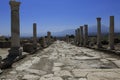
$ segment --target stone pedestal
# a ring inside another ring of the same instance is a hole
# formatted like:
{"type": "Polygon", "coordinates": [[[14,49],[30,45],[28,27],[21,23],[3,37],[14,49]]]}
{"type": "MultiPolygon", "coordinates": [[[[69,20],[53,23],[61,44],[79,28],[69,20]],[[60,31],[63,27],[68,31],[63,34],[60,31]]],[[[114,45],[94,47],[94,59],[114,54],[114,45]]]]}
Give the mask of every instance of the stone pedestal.
{"type": "Polygon", "coordinates": [[[114,48],[114,16],[110,16],[110,22],[109,35],[109,49],[113,50],[114,48]]]}
{"type": "Polygon", "coordinates": [[[88,44],[88,25],[84,25],[84,46],[85,48],[88,44]]]}
{"type": "Polygon", "coordinates": [[[33,23],[33,45],[34,49],[37,49],[37,34],[36,23],[33,23]]]}
{"type": "Polygon", "coordinates": [[[84,39],[83,38],[83,26],[80,26],[80,44],[82,47],[84,39]]]}
{"type": "Polygon", "coordinates": [[[95,19],[97,19],[97,47],[100,48],[102,47],[101,40],[101,18],[99,17],[95,19]]]}

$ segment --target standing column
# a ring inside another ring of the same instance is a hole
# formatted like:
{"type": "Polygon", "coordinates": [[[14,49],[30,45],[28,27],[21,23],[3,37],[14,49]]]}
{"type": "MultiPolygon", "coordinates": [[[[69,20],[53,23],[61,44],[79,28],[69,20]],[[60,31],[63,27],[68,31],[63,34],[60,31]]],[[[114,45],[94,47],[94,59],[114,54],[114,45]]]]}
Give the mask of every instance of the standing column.
{"type": "Polygon", "coordinates": [[[97,19],[97,47],[100,48],[102,47],[101,40],[101,18],[99,17],[95,19],[97,19]]]}
{"type": "Polygon", "coordinates": [[[78,37],[78,46],[80,43],[80,28],[77,29],[78,35],[77,33],[78,37]]]}
{"type": "Polygon", "coordinates": [[[33,23],[33,45],[34,49],[37,49],[37,34],[36,23],[33,23]]]}
{"type": "Polygon", "coordinates": [[[88,25],[84,25],[84,46],[86,47],[88,43],[88,25]]]}
{"type": "Polygon", "coordinates": [[[110,16],[110,22],[109,35],[109,49],[113,50],[114,48],[114,16],[110,16]]]}
{"type": "Polygon", "coordinates": [[[75,30],[75,43],[77,46],[77,30],[75,30]]]}
{"type": "Polygon", "coordinates": [[[47,32],[47,37],[48,45],[52,44],[51,43],[51,32],[47,32]]]}
{"type": "Polygon", "coordinates": [[[19,8],[21,3],[19,2],[14,1],[10,1],[9,3],[11,8],[11,50],[10,48],[8,57],[12,58],[11,61],[16,58],[16,57],[21,55],[22,54],[22,50],[20,50],[20,26],[19,13],[19,8]]]}
{"type": "Polygon", "coordinates": [[[76,29],[76,43],[78,46],[78,38],[79,40],[78,33],[78,29],[76,29]]]}
{"type": "Polygon", "coordinates": [[[81,47],[83,44],[83,26],[80,26],[80,37],[81,35],[80,42],[81,47]]]}

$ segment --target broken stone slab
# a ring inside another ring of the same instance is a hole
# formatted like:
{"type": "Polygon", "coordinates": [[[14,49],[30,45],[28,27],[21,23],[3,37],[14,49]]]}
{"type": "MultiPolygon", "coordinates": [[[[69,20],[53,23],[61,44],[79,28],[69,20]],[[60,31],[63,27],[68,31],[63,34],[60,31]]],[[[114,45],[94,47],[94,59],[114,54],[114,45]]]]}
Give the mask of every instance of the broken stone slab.
{"type": "Polygon", "coordinates": [[[120,69],[74,69],[73,68],[72,73],[75,72],[120,72],[120,69]]]}
{"type": "Polygon", "coordinates": [[[24,75],[22,79],[23,80],[36,80],[40,79],[40,76],[29,74],[25,75],[24,75]]]}
{"type": "Polygon", "coordinates": [[[85,78],[80,78],[77,80],[88,80],[85,78]]]}
{"type": "Polygon", "coordinates": [[[114,61],[118,60],[119,59],[113,58],[106,58],[107,60],[114,61]]]}
{"type": "Polygon", "coordinates": [[[120,60],[116,60],[118,61],[111,61],[114,63],[120,68],[120,60]]]}
{"type": "Polygon", "coordinates": [[[73,78],[69,78],[66,80],[77,80],[79,79],[73,78]]]}
{"type": "Polygon", "coordinates": [[[74,76],[74,77],[79,78],[85,78],[89,72],[85,71],[80,71],[78,70],[77,72],[77,68],[76,70],[73,70],[72,72],[74,76]]]}
{"type": "Polygon", "coordinates": [[[60,71],[62,69],[59,67],[53,67],[52,71],[55,72],[56,71],[60,71]]]}
{"type": "Polygon", "coordinates": [[[40,60],[40,58],[38,57],[31,57],[30,60],[27,61],[20,65],[21,66],[16,67],[17,72],[18,71],[22,71],[28,69],[34,64],[39,62],[40,60]]]}
{"type": "Polygon", "coordinates": [[[64,65],[63,63],[54,63],[55,68],[56,67],[60,67],[64,65]]]}
{"type": "Polygon", "coordinates": [[[60,70],[62,71],[58,71],[54,72],[55,77],[56,76],[65,77],[73,77],[71,73],[69,72],[71,71],[64,70],[60,70]]]}
{"type": "Polygon", "coordinates": [[[80,57],[76,56],[73,58],[76,60],[85,60],[83,59],[88,60],[94,60],[92,59],[96,60],[94,59],[100,59],[100,57],[90,57],[84,56],[80,57]]]}
{"type": "Polygon", "coordinates": [[[41,76],[47,74],[47,72],[41,70],[33,69],[27,69],[24,71],[26,71],[31,74],[35,74],[41,76]]]}
{"type": "Polygon", "coordinates": [[[109,63],[110,62],[106,59],[100,59],[101,62],[105,63],[109,63]]]}
{"type": "Polygon", "coordinates": [[[119,74],[115,72],[96,72],[92,73],[89,73],[87,77],[88,80],[120,80],[120,74],[119,74]]]}
{"type": "Polygon", "coordinates": [[[42,77],[38,80],[64,80],[60,77],[52,77],[44,78],[46,77],[42,77]]]}
{"type": "Polygon", "coordinates": [[[15,71],[12,71],[8,73],[12,74],[17,74],[17,72],[15,71]]]}
{"type": "Polygon", "coordinates": [[[48,74],[43,76],[38,80],[64,80],[60,77],[56,77],[52,74],[48,74]]]}

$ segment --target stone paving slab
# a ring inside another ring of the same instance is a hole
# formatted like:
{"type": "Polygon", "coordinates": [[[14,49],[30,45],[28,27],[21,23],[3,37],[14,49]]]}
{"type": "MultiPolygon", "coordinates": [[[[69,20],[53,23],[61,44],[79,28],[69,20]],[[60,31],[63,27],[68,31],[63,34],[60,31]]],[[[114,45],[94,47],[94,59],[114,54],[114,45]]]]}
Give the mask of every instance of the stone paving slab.
{"type": "Polygon", "coordinates": [[[113,61],[120,69],[120,60],[115,60],[117,61],[113,61]]]}
{"type": "Polygon", "coordinates": [[[42,51],[38,51],[37,54],[31,55],[17,63],[14,64],[13,68],[7,71],[0,75],[0,79],[13,80],[120,80],[120,68],[115,66],[118,64],[119,66],[120,58],[117,57],[109,54],[105,54],[102,52],[100,52],[85,48],[77,47],[70,44],[68,44],[62,41],[56,41],[50,46],[42,51]],[[106,68],[104,69],[100,68],[103,64],[106,68]],[[109,67],[110,65],[110,69],[109,67]]]}

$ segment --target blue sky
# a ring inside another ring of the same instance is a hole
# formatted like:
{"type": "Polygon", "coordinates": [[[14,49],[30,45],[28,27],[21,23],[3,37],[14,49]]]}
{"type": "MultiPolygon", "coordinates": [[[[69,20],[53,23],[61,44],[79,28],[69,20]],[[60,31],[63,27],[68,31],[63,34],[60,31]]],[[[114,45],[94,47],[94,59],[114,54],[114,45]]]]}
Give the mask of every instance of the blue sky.
{"type": "MultiPolygon", "coordinates": [[[[33,23],[37,23],[37,32],[40,33],[44,33],[48,31],[55,32],[64,31],[62,30],[71,29],[75,29],[81,25],[88,24],[90,28],[90,26],[96,25],[96,17],[102,17],[102,24],[109,26],[109,16],[114,15],[115,17],[115,29],[120,30],[120,0],[18,0],[21,2],[20,11],[20,27],[21,33],[28,33],[26,34],[32,33],[32,27],[33,23]]],[[[10,11],[9,0],[0,0],[0,34],[6,35],[10,35],[10,11]]]]}

